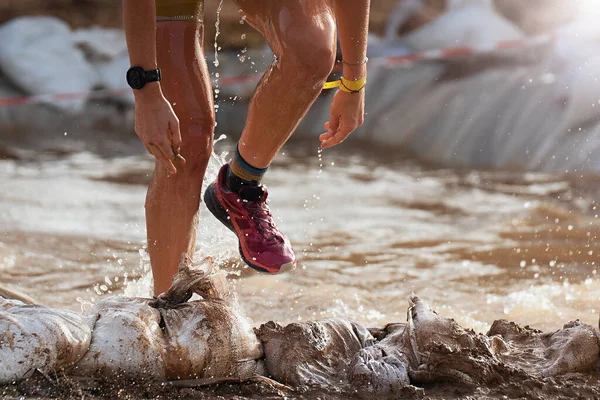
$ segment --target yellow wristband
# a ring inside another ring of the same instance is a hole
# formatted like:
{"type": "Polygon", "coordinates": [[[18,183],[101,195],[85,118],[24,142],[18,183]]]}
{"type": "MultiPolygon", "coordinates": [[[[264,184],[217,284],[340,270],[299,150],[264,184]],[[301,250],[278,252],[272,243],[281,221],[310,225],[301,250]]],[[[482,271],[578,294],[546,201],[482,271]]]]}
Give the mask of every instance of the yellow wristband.
{"type": "Polygon", "coordinates": [[[323,89],[330,89],[335,88],[340,86],[341,82],[341,80],[338,80],[334,81],[330,81],[325,83],[323,87],[323,89]]]}
{"type": "Polygon", "coordinates": [[[358,80],[348,80],[343,77],[341,78],[340,89],[343,91],[353,93],[353,92],[357,92],[361,90],[365,87],[366,83],[366,77],[361,78],[358,80]]]}
{"type": "Polygon", "coordinates": [[[323,89],[330,89],[338,87],[344,92],[353,93],[358,92],[364,88],[366,84],[366,77],[354,81],[345,79],[343,76],[340,80],[332,81],[324,83],[323,89]]]}

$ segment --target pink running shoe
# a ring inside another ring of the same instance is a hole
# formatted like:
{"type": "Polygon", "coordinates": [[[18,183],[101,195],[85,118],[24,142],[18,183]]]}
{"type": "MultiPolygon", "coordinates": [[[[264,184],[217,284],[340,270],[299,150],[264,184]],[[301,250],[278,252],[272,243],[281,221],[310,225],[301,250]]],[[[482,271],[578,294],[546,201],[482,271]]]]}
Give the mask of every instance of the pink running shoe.
{"type": "Polygon", "coordinates": [[[296,257],[293,249],[287,237],[277,229],[266,201],[268,194],[267,188],[263,185],[243,187],[239,194],[229,190],[225,184],[228,171],[228,165],[224,165],[220,170],[216,181],[207,188],[204,195],[204,202],[211,213],[238,236],[239,249],[242,259],[252,268],[259,271],[274,274],[291,270],[296,267],[296,257]]]}

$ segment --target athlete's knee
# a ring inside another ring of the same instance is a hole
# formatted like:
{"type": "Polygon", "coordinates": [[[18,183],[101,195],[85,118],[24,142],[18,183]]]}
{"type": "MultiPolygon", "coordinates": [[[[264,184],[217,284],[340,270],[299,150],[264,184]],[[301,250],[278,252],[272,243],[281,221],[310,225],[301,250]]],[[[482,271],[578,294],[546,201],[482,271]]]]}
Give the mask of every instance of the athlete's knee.
{"type": "Polygon", "coordinates": [[[199,178],[201,180],[205,172],[206,166],[213,151],[213,142],[214,120],[206,121],[201,125],[197,125],[191,128],[187,137],[182,146],[182,152],[186,158],[187,162],[184,169],[187,176],[191,176],[195,179],[199,178]]]}
{"type": "Polygon", "coordinates": [[[318,29],[315,27],[307,28],[307,34],[301,38],[294,38],[287,43],[287,47],[280,56],[280,63],[287,68],[293,68],[298,77],[304,80],[308,83],[316,84],[325,80],[331,72],[335,61],[336,51],[336,45],[333,32],[334,28],[328,29],[318,29]]]}

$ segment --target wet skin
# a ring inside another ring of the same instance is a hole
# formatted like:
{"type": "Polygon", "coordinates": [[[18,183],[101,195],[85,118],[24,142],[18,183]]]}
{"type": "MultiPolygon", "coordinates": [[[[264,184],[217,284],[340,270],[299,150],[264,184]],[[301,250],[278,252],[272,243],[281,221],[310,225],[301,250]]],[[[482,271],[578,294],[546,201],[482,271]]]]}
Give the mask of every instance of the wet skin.
{"type": "MultiPolygon", "coordinates": [[[[157,26],[157,61],[163,72],[162,89],[179,119],[182,140],[181,153],[187,163],[176,163],[177,173],[173,175],[163,164],[157,163],[146,201],[146,213],[148,237],[148,249],[152,264],[156,295],[165,291],[170,287],[172,276],[176,273],[183,252],[192,257],[194,252],[202,181],[212,149],[215,117],[210,82],[202,48],[203,28],[200,23],[185,21],[158,21],[157,26]]],[[[280,2],[273,0],[241,0],[238,4],[250,24],[263,33],[277,57],[259,84],[250,104],[248,119],[240,140],[240,153],[256,167],[267,167],[306,113],[321,91],[322,86],[332,69],[335,55],[335,22],[331,4],[318,0],[280,2]]]]}
{"type": "MultiPolygon", "coordinates": [[[[155,172],[147,194],[146,209],[148,244],[155,284],[154,290],[157,295],[168,289],[183,254],[194,255],[201,186],[212,149],[215,120],[211,86],[202,47],[203,29],[201,23],[189,21],[161,21],[156,24],[157,64],[163,70],[162,91],[178,118],[182,141],[180,148],[172,138],[175,153],[179,148],[185,162],[172,155],[167,145],[162,151],[164,158],[151,143],[148,150],[157,157],[155,172]]],[[[239,142],[240,153],[249,163],[258,168],[267,168],[321,92],[323,84],[333,68],[336,50],[336,24],[333,0],[238,0],[237,4],[249,23],[263,34],[277,58],[262,78],[250,102],[248,118],[239,142]]],[[[334,96],[330,122],[325,125],[328,130],[320,139],[324,148],[340,143],[362,122],[364,91],[358,94],[339,92],[334,96]]],[[[358,10],[350,3],[344,3],[347,10],[343,23],[359,26],[358,35],[366,39],[368,9],[368,1],[354,0],[366,6],[367,11],[358,10]]],[[[349,49],[350,59],[363,58],[367,43],[347,35],[341,39],[343,49],[349,49]]],[[[359,71],[348,71],[344,66],[344,75],[352,80],[366,75],[363,65],[359,71]]],[[[173,131],[177,121],[171,121],[168,126],[173,138],[178,137],[173,131]]],[[[158,125],[150,123],[147,127],[156,131],[158,125]]],[[[140,121],[152,121],[151,117],[140,121]]],[[[162,139],[162,148],[167,143],[162,139]]]]}
{"type": "Polygon", "coordinates": [[[239,142],[239,151],[243,158],[258,169],[267,167],[295,129],[321,91],[322,87],[333,67],[336,49],[336,28],[332,3],[320,0],[289,1],[267,0],[262,1],[248,0],[239,0],[238,4],[250,24],[264,35],[277,58],[265,74],[254,95],[250,104],[248,118],[239,142]]]}
{"type": "Polygon", "coordinates": [[[211,85],[202,48],[203,28],[200,23],[184,21],[159,21],[157,25],[157,60],[164,77],[161,84],[164,95],[172,105],[179,120],[182,139],[181,154],[187,163],[176,162],[177,173],[173,174],[162,164],[157,161],[154,174],[148,192],[146,202],[146,218],[148,242],[148,250],[153,268],[156,295],[165,291],[170,287],[172,277],[177,271],[182,253],[192,256],[195,247],[201,186],[212,148],[215,120],[211,85]]]}

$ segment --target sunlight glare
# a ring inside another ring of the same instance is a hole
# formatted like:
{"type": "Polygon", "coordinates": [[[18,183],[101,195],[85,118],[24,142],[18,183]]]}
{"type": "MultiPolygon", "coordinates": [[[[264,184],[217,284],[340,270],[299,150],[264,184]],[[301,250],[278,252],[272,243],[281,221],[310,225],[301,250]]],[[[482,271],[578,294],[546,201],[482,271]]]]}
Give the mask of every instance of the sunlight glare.
{"type": "Polygon", "coordinates": [[[578,3],[579,14],[583,17],[596,17],[600,16],[600,0],[579,0],[578,3]]]}

